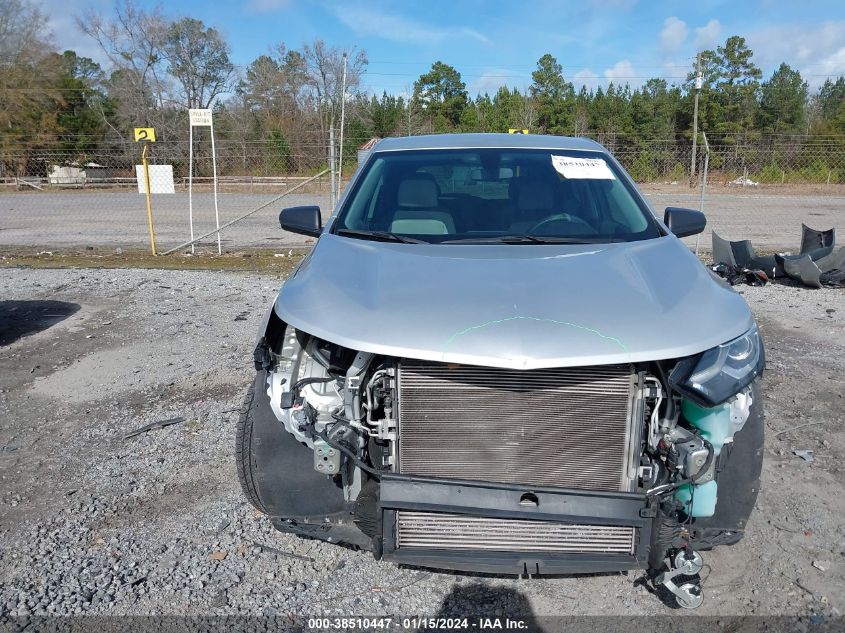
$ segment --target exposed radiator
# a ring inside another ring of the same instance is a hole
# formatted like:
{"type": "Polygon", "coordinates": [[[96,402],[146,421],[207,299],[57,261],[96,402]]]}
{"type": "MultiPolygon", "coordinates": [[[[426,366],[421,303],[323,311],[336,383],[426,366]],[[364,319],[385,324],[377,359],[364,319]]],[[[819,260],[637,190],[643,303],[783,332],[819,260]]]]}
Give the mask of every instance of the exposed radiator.
{"type": "Polygon", "coordinates": [[[399,369],[399,410],[398,471],[405,474],[586,489],[624,491],[631,489],[628,474],[631,451],[631,405],[636,376],[629,364],[525,371],[402,360],[399,369]]]}
{"type": "Polygon", "coordinates": [[[635,528],[628,526],[579,525],[530,520],[485,518],[459,515],[404,511],[398,511],[397,516],[397,547],[408,548],[515,551],[528,552],[633,554],[635,542],[635,528]]]}

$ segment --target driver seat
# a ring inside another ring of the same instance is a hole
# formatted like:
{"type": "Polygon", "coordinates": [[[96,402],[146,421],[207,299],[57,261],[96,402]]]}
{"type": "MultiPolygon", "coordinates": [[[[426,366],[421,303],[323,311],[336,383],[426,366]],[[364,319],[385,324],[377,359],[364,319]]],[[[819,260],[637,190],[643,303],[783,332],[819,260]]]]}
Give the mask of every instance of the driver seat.
{"type": "Polygon", "coordinates": [[[510,224],[509,232],[513,234],[524,234],[543,220],[555,214],[555,193],[552,184],[540,179],[521,182],[515,182],[515,205],[516,211],[514,221],[510,224]]]}

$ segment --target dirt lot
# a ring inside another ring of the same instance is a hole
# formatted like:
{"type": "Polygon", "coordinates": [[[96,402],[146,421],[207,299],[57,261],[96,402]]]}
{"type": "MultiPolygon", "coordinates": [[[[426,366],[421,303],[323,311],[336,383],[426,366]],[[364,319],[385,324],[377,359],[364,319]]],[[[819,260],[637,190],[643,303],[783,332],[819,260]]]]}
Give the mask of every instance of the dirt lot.
{"type": "MultiPolygon", "coordinates": [[[[0,615],[53,614],[411,614],[501,613],[530,608],[535,614],[667,614],[671,610],[639,583],[640,573],[525,580],[431,572],[374,561],[370,555],[278,533],[243,500],[233,462],[233,435],[238,406],[252,374],[251,355],[256,324],[281,283],[281,273],[145,270],[46,270],[6,268],[0,284],[0,615]],[[130,430],[175,418],[183,421],[125,439],[130,430]]],[[[845,292],[774,285],[764,288],[741,288],[760,320],[769,356],[765,385],[767,433],[763,489],[743,543],[705,554],[704,603],[696,614],[818,614],[825,618],[845,612],[845,466],[845,431],[842,427],[845,384],[845,292]],[[801,448],[815,451],[812,463],[792,454],[801,448]]]]}

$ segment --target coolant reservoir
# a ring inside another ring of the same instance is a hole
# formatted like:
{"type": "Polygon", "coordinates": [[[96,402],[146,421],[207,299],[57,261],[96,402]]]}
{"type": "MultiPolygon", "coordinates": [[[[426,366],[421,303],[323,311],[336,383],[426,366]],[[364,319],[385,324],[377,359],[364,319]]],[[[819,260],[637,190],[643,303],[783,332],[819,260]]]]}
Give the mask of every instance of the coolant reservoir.
{"type": "Polygon", "coordinates": [[[712,408],[702,407],[690,400],[684,399],[682,403],[682,412],[685,419],[693,426],[701,431],[701,436],[711,443],[715,451],[715,456],[719,455],[723,445],[731,435],[730,420],[730,405],[726,403],[712,408]]]}
{"type": "Polygon", "coordinates": [[[714,515],[717,501],[717,482],[713,480],[700,485],[685,484],[677,489],[675,493],[675,499],[683,504],[688,515],[694,517],[708,517],[714,515]]]}
{"type": "MultiPolygon", "coordinates": [[[[710,408],[703,407],[685,398],[682,402],[682,412],[685,419],[694,427],[701,431],[701,436],[712,445],[715,453],[714,459],[718,457],[724,444],[731,436],[730,413],[730,405],[726,403],[716,407],[710,408]]],[[[686,484],[678,488],[675,494],[675,499],[681,502],[685,507],[688,514],[693,517],[710,517],[715,513],[717,498],[717,483],[715,479],[699,485],[686,484]]]]}

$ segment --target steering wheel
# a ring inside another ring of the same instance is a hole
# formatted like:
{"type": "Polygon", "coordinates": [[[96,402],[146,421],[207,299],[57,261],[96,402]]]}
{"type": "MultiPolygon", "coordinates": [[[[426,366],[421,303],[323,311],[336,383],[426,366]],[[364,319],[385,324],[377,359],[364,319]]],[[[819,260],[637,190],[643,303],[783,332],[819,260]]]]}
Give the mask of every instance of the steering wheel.
{"type": "MultiPolygon", "coordinates": [[[[544,219],[527,231],[528,236],[536,233],[542,235],[541,229],[545,227],[547,229],[549,225],[556,223],[564,223],[570,225],[574,225],[574,227],[587,229],[587,233],[596,233],[595,229],[588,223],[580,217],[574,216],[567,213],[560,213],[544,219]]],[[[578,234],[584,234],[582,232],[578,234]]]]}

